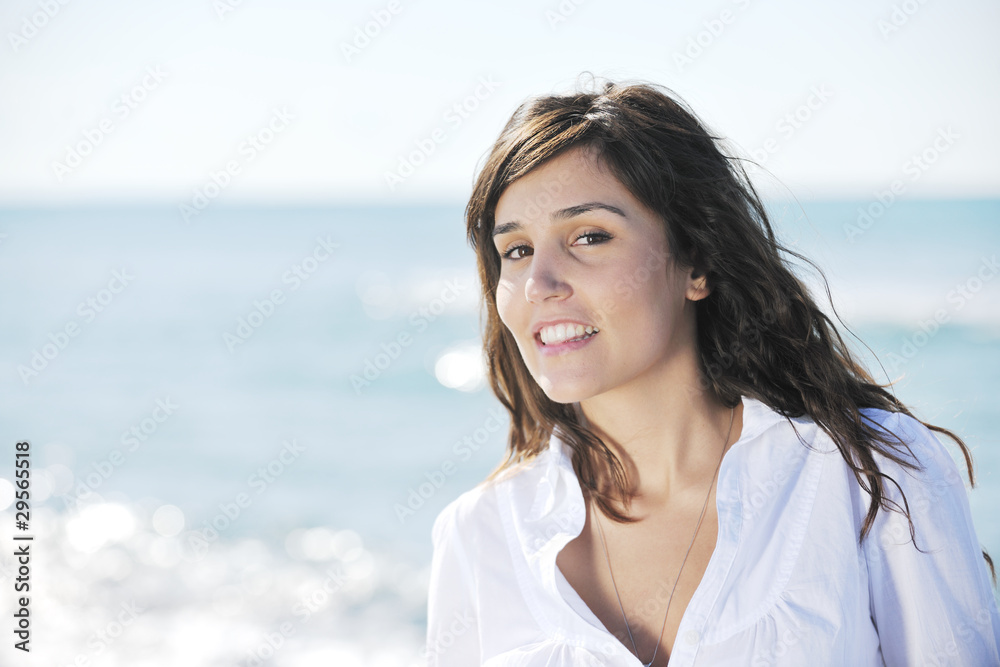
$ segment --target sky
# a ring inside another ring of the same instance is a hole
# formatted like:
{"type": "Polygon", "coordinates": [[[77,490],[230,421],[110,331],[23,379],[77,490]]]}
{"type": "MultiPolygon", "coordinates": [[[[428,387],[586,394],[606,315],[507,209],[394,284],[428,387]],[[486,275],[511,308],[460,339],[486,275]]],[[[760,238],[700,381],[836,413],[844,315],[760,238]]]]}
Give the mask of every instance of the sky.
{"type": "Polygon", "coordinates": [[[385,0],[354,2],[233,0],[107,1],[10,0],[0,5],[0,206],[65,205],[87,202],[142,201],[195,204],[200,196],[233,204],[294,204],[462,202],[469,192],[478,166],[513,109],[531,95],[570,91],[583,76],[658,83],[675,92],[738,151],[763,165],[754,175],[768,196],[808,199],[869,199],[903,181],[907,197],[998,197],[1000,176],[993,157],[1000,153],[1000,40],[1000,4],[983,0],[813,3],[749,0],[684,3],[584,0],[463,3],[452,0],[385,0]]]}

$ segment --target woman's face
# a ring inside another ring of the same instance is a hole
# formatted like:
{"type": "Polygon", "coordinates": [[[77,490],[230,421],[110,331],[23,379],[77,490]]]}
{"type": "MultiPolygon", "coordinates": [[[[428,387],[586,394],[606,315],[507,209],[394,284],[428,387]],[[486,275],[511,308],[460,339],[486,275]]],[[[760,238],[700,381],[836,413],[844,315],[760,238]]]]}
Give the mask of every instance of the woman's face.
{"type": "Polygon", "coordinates": [[[577,402],[624,386],[651,373],[668,372],[679,354],[690,352],[694,345],[694,311],[686,297],[701,298],[708,292],[689,279],[690,271],[678,269],[667,258],[668,249],[662,222],[599,163],[591,149],[576,146],[537,168],[508,186],[497,203],[493,243],[502,260],[496,299],[499,316],[516,341],[529,372],[551,400],[561,403],[577,402]],[[596,327],[597,332],[575,343],[579,329],[561,333],[569,342],[558,343],[559,331],[540,326],[560,323],[596,327]]]}

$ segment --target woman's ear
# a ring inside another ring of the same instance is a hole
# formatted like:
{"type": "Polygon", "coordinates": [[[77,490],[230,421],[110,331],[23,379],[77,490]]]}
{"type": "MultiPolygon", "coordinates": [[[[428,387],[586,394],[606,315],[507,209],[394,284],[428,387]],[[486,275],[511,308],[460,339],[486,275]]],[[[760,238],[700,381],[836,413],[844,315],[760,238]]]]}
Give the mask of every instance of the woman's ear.
{"type": "Polygon", "coordinates": [[[697,301],[706,298],[711,292],[711,288],[708,284],[707,275],[699,268],[693,267],[688,275],[685,294],[686,298],[693,301],[697,301]]]}

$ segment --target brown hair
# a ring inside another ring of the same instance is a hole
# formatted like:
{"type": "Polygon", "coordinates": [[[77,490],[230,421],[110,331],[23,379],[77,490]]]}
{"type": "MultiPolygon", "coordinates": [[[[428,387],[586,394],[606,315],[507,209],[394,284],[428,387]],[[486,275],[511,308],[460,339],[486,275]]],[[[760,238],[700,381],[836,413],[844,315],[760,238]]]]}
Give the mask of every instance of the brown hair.
{"type": "MultiPolygon", "coordinates": [[[[486,481],[545,450],[555,428],[573,451],[573,465],[586,498],[593,498],[604,514],[619,522],[634,521],[609,503],[615,496],[630,506],[624,467],[598,435],[581,424],[574,406],[551,401],[528,372],[516,343],[498,315],[495,294],[500,274],[500,258],[491,240],[497,202],[508,185],[571,147],[589,146],[635,198],[662,218],[671,255],[679,264],[706,276],[711,293],[695,304],[702,387],[729,408],[737,405],[743,395],[759,400],[787,418],[807,415],[831,437],[871,500],[858,542],[865,540],[880,507],[890,511],[883,480],[896,481],[879,471],[873,451],[911,469],[921,469],[896,452],[897,444],[910,448],[899,437],[876,426],[860,410],[872,408],[914,416],[903,404],[857,362],[837,330],[781,256],[781,251],[809,263],[827,281],[821,270],[807,258],[778,243],[761,200],[738,158],[723,153],[724,140],[711,134],[693,112],[669,89],[644,82],[626,86],[607,81],[599,91],[533,97],[520,105],[507,122],[478,175],[465,212],[468,240],[476,253],[485,310],[484,350],[490,388],[511,415],[506,457],[486,481]],[[598,469],[613,480],[613,493],[597,487],[598,469]]],[[[948,436],[960,445],[973,488],[975,484],[972,456],[962,439],[947,429],[916,420],[928,428],[948,436]]],[[[995,584],[996,574],[990,554],[982,550],[995,584]]],[[[915,532],[905,496],[903,500],[912,538],[915,532]]]]}

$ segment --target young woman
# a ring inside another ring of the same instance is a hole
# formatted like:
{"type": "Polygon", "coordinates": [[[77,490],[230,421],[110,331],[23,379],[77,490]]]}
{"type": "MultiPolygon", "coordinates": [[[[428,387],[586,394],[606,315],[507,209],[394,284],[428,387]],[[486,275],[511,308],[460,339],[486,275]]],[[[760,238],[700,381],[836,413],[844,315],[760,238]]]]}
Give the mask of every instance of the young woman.
{"type": "Polygon", "coordinates": [[[933,430],[953,438],[962,451],[974,486],[971,452],[951,431],[920,421],[862,367],[779,252],[796,255],[776,242],[762,203],[741,166],[683,103],[657,86],[606,84],[601,91],[535,98],[519,106],[501,133],[476,181],[466,212],[468,237],[476,253],[487,318],[484,345],[492,390],[511,415],[507,459],[484,482],[447,505],[434,523],[427,640],[428,665],[463,667],[763,665],[999,665],[1000,626],[992,561],[977,539],[962,475],[933,430]]]}

